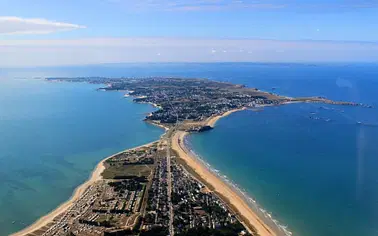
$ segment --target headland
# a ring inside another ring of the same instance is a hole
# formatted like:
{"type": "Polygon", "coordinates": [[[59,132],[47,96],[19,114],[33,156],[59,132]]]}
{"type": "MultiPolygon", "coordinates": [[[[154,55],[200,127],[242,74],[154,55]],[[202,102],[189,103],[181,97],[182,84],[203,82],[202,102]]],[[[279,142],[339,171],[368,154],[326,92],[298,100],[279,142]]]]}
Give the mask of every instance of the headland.
{"type": "Polygon", "coordinates": [[[120,232],[127,232],[131,235],[140,235],[157,231],[171,235],[204,230],[211,232],[218,230],[231,232],[244,235],[258,235],[265,236],[286,234],[260,216],[240,194],[237,190],[213,173],[191,153],[185,145],[185,135],[192,132],[202,132],[213,128],[219,119],[232,113],[245,109],[299,102],[325,103],[339,105],[371,107],[366,105],[351,102],[335,101],[320,97],[289,98],[238,85],[201,79],[159,78],[129,79],[113,79],[97,78],[53,78],[47,79],[53,81],[85,82],[108,85],[101,90],[129,91],[126,95],[135,97],[134,102],[149,103],[160,109],[146,116],[145,121],[165,129],[166,133],[157,142],[121,152],[108,157],[99,163],[87,182],[77,188],[69,201],[65,203],[27,228],[12,235],[115,235],[120,232]],[[201,227],[195,227],[197,223],[201,223],[201,227]]]}

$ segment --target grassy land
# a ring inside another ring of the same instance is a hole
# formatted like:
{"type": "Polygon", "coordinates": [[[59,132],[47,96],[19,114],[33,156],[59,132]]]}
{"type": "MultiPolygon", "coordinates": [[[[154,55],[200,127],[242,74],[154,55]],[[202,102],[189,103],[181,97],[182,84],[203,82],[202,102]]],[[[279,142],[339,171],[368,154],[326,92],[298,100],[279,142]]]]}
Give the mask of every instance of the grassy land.
{"type": "Polygon", "coordinates": [[[127,166],[121,165],[111,166],[107,165],[106,168],[102,174],[105,180],[106,179],[114,179],[118,176],[137,176],[142,177],[140,176],[148,177],[150,174],[153,167],[153,165],[125,165],[127,166]]]}

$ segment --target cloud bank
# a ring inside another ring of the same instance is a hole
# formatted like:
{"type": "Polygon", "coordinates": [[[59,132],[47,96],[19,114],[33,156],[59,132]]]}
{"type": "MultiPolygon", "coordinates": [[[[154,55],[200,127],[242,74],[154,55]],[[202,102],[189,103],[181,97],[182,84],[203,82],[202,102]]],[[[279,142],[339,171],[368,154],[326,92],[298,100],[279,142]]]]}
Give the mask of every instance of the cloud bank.
{"type": "Polygon", "coordinates": [[[287,41],[243,39],[208,39],[186,38],[91,38],[89,39],[61,40],[0,40],[0,67],[48,66],[93,64],[104,63],[145,62],[378,62],[378,43],[319,41],[287,41]]]}
{"type": "Polygon", "coordinates": [[[44,19],[29,19],[17,17],[0,16],[0,35],[19,34],[45,34],[62,31],[66,31],[78,29],[86,27],[80,25],[67,23],[57,22],[51,21],[44,19]]]}

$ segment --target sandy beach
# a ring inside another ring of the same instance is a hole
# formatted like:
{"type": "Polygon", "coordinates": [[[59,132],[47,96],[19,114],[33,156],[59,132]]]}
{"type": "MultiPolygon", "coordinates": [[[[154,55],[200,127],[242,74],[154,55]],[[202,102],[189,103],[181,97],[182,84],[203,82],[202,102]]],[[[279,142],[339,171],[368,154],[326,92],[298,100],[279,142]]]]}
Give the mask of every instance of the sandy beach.
{"type": "Polygon", "coordinates": [[[247,109],[244,107],[242,108],[235,109],[225,112],[224,114],[211,117],[206,121],[206,125],[213,127],[215,126],[216,122],[220,119],[229,115],[235,112],[241,111],[247,109]]]}
{"type": "MultiPolygon", "coordinates": [[[[245,201],[237,192],[220,178],[213,173],[206,167],[195,157],[190,153],[183,143],[185,136],[189,133],[182,131],[176,131],[172,139],[172,147],[187,164],[190,167],[210,185],[214,188],[214,190],[230,203],[235,210],[242,216],[245,225],[249,227],[254,227],[261,236],[274,236],[277,234],[272,230],[259,218],[245,201]]],[[[125,151],[151,145],[157,141],[129,149],[120,152],[112,155],[102,160],[96,167],[87,181],[76,188],[70,199],[48,214],[40,218],[36,222],[24,229],[11,235],[12,236],[24,236],[33,232],[45,226],[54,220],[58,216],[70,208],[81,196],[89,186],[102,179],[102,173],[105,169],[104,162],[108,159],[125,151]]],[[[241,108],[232,110],[231,110],[219,116],[210,117],[205,124],[213,127],[219,119],[247,108],[241,108]]],[[[165,129],[166,131],[169,129],[161,124],[151,123],[165,129]]]]}
{"type": "MultiPolygon", "coordinates": [[[[215,192],[216,192],[226,199],[232,206],[247,222],[243,222],[248,226],[253,226],[261,236],[273,236],[278,235],[264,223],[250,207],[239,194],[232,189],[228,184],[224,182],[217,176],[201,163],[197,158],[192,155],[184,145],[184,138],[188,133],[183,131],[179,131],[175,133],[172,139],[172,147],[187,164],[191,168],[202,178],[206,180],[207,184],[211,185],[215,192]]],[[[211,125],[214,125],[217,120],[223,116],[219,116],[216,120],[216,116],[212,121],[211,125]]],[[[223,115],[228,115],[236,111],[230,111],[230,113],[223,115]]]]}
{"type": "Polygon", "coordinates": [[[105,168],[104,164],[106,160],[128,150],[130,150],[151,145],[157,141],[153,142],[136,147],[125,150],[112,155],[102,160],[96,167],[87,181],[81,185],[76,188],[73,194],[70,199],[62,204],[54,210],[48,214],[40,218],[34,223],[26,228],[22,230],[10,235],[11,236],[24,236],[33,232],[45,226],[54,220],[58,216],[63,213],[67,210],[73,205],[75,201],[79,199],[86,189],[94,183],[102,179],[102,175],[101,175],[105,168]]]}
{"type": "Polygon", "coordinates": [[[147,122],[150,124],[161,128],[165,130],[166,131],[170,130],[169,129],[169,128],[165,126],[155,122],[147,122]]]}

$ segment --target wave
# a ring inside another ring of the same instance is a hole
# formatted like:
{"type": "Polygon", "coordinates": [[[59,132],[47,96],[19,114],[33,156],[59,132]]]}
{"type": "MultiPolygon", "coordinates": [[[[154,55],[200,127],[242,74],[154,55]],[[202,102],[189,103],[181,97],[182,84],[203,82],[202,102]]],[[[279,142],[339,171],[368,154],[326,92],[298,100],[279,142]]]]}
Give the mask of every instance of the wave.
{"type": "Polygon", "coordinates": [[[278,220],[273,218],[272,213],[267,211],[258,204],[255,199],[247,194],[247,191],[232,181],[225,175],[221,174],[219,170],[214,168],[207,162],[202,159],[193,149],[190,143],[186,136],[184,139],[184,145],[192,155],[196,158],[214,174],[220,178],[229,185],[243,198],[260,218],[264,220],[266,224],[275,228],[280,235],[290,236],[293,234],[286,225],[282,225],[278,220]]]}

